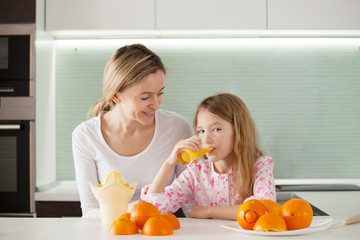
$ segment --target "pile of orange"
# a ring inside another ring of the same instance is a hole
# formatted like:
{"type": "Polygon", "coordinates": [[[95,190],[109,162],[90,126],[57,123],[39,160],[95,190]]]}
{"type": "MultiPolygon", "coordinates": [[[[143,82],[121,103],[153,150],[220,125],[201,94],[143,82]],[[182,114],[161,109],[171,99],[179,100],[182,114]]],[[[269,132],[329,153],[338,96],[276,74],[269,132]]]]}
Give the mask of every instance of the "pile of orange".
{"type": "Polygon", "coordinates": [[[168,213],[160,213],[156,206],[150,203],[146,202],[141,202],[134,206],[130,213],[126,213],[120,216],[111,226],[109,232],[110,235],[122,235],[135,234],[139,233],[139,229],[145,235],[156,236],[173,235],[173,230],[180,229],[180,222],[174,214],[168,213]]]}
{"type": "Polygon", "coordinates": [[[313,212],[309,203],[302,199],[292,199],[286,202],[281,207],[281,205],[271,200],[261,200],[253,199],[247,201],[240,206],[237,213],[237,219],[238,223],[242,229],[268,232],[294,230],[303,229],[309,227],[313,218],[313,212]]]}

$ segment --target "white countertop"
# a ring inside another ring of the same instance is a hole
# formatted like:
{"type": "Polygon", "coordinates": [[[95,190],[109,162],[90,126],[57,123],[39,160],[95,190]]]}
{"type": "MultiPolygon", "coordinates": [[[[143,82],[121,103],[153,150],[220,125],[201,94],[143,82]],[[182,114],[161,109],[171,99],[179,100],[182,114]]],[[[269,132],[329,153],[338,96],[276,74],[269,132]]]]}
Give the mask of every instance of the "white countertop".
{"type": "MultiPolygon", "coordinates": [[[[83,240],[95,240],[106,239],[110,240],[123,239],[159,239],[159,237],[147,236],[140,234],[126,236],[122,235],[116,236],[108,235],[109,225],[103,225],[100,219],[64,218],[0,218],[0,238],[4,240],[17,240],[21,239],[34,240],[41,240],[45,239],[58,240],[70,239],[83,240]]],[[[235,225],[236,221],[219,220],[211,219],[202,219],[180,218],[181,228],[177,230],[174,230],[174,234],[169,236],[162,236],[161,239],[194,239],[199,240],[204,239],[208,240],[244,239],[256,239],[258,240],[265,239],[269,240],[269,236],[254,236],[222,228],[220,225],[235,225]]],[[[298,238],[311,240],[324,239],[344,239],[349,240],[358,238],[360,231],[359,223],[347,226],[296,236],[281,236],[282,239],[287,239],[298,238]]]]}
{"type": "MultiPolygon", "coordinates": [[[[80,201],[76,181],[60,181],[55,183],[53,187],[45,191],[35,192],[35,201],[80,201]]],[[[355,184],[360,186],[360,179],[275,179],[275,183],[278,185],[296,185],[303,184],[301,185],[314,184],[355,184]]]]}
{"type": "Polygon", "coordinates": [[[35,201],[80,201],[77,185],[75,181],[62,181],[56,183],[55,186],[45,191],[37,192],[35,192],[35,201]]]}
{"type": "MultiPolygon", "coordinates": [[[[140,234],[128,236],[111,236],[107,234],[109,226],[104,226],[99,219],[65,218],[0,218],[0,239],[9,240],[27,239],[32,240],[39,239],[50,239],[54,240],[59,239],[93,240],[106,239],[158,239],[158,237],[145,236],[140,234]]],[[[236,221],[232,221],[209,219],[204,220],[187,218],[180,218],[181,225],[181,229],[175,231],[173,235],[166,237],[161,237],[161,239],[182,239],[186,238],[195,239],[207,239],[205,240],[219,239],[223,240],[228,239],[274,239],[274,237],[264,236],[254,236],[225,229],[220,227],[221,224],[227,225],[236,223],[236,221]]],[[[360,209],[359,205],[360,199],[360,191],[342,191],[340,192],[296,192],[297,195],[313,204],[330,215],[333,219],[333,224],[339,224],[341,220],[354,215],[360,214],[360,209]]],[[[305,239],[350,239],[359,239],[360,229],[360,223],[356,223],[351,225],[299,236],[282,236],[281,239],[292,239],[296,238],[305,239]]]]}

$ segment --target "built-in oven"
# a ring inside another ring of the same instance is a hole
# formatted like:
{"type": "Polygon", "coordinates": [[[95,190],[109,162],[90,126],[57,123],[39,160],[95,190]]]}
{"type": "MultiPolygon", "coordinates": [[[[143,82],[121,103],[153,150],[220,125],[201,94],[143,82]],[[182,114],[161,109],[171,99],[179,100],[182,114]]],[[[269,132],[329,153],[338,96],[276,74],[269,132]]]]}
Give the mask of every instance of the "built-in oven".
{"type": "Polygon", "coordinates": [[[30,74],[30,67],[30,35],[0,35],[0,96],[29,96],[30,74]]]}
{"type": "Polygon", "coordinates": [[[35,185],[35,120],[35,102],[34,73],[33,69],[34,65],[34,46],[35,24],[0,24],[0,216],[16,216],[23,215],[25,216],[34,215],[35,209],[34,197],[35,185]]]}
{"type": "Polygon", "coordinates": [[[31,128],[29,120],[0,121],[0,200],[0,212],[5,213],[30,213],[30,190],[29,186],[30,172],[30,158],[29,160],[30,152],[30,134],[31,128]]]}

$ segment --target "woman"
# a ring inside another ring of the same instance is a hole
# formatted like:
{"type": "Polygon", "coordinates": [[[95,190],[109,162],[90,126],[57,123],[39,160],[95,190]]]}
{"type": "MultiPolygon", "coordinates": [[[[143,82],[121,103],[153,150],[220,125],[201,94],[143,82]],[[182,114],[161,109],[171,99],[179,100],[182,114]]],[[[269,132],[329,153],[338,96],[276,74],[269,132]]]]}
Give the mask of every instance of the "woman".
{"type": "MultiPolygon", "coordinates": [[[[141,188],[150,183],[179,140],[192,136],[190,124],[185,118],[176,113],[160,109],[164,87],[164,82],[166,70],[160,58],[154,53],[141,44],[135,44],[120,48],[113,55],[105,66],[103,82],[103,92],[104,98],[94,103],[90,110],[94,117],[82,123],[73,131],[72,140],[75,169],[83,216],[89,218],[100,217],[99,205],[92,193],[88,182],[90,181],[96,184],[100,184],[101,179],[108,173],[113,170],[120,172],[125,178],[128,183],[138,180],[138,185],[132,201],[140,199],[141,188]]],[[[167,182],[169,185],[176,175],[178,175],[186,168],[179,165],[171,173],[167,182]]]]}

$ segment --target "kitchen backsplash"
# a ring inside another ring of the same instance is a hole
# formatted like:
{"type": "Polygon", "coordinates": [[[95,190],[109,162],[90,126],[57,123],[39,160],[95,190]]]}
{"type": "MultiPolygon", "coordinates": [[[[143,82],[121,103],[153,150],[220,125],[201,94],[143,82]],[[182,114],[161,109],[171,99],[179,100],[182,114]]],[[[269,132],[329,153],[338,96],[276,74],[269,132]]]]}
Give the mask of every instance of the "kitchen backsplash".
{"type": "Polygon", "coordinates": [[[207,96],[221,92],[230,92],[236,94],[244,100],[253,115],[260,134],[264,151],[275,159],[275,178],[279,179],[360,178],[360,147],[360,39],[310,39],[242,38],[238,39],[191,39],[103,40],[60,40],[56,42],[56,170],[57,180],[71,180],[75,179],[71,143],[71,133],[80,122],[84,121],[91,104],[102,97],[102,74],[106,62],[116,49],[126,44],[142,42],[158,54],[163,59],[168,71],[166,78],[164,100],[161,108],[175,111],[185,116],[192,123],[195,109],[201,100],[207,96]]]}

